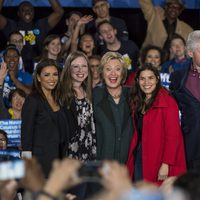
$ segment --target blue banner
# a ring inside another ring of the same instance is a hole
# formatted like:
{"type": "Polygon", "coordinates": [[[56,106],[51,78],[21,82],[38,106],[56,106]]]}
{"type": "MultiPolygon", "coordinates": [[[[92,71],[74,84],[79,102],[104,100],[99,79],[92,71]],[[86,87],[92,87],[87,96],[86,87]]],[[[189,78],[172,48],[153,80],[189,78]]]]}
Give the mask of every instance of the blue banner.
{"type": "MultiPolygon", "coordinates": [[[[139,8],[139,5],[138,0],[109,0],[109,4],[110,3],[112,8],[139,8]]],[[[60,0],[61,5],[64,7],[91,7],[91,0],[60,0]]],[[[191,9],[199,9],[200,7],[200,0],[183,0],[185,3],[185,7],[191,9]]],[[[29,0],[35,7],[39,6],[43,7],[50,6],[49,2],[46,0],[29,0]]],[[[23,1],[21,0],[6,0],[5,2],[5,6],[16,6],[23,1]]],[[[165,1],[166,0],[153,0],[154,4],[157,5],[163,5],[165,1]]]]}
{"type": "Polygon", "coordinates": [[[1,120],[0,123],[0,129],[4,130],[7,134],[8,139],[8,143],[7,147],[19,147],[21,143],[21,120],[1,120]]]}
{"type": "Polygon", "coordinates": [[[0,150],[0,157],[10,156],[16,158],[20,158],[20,151],[18,150],[0,150]]]}

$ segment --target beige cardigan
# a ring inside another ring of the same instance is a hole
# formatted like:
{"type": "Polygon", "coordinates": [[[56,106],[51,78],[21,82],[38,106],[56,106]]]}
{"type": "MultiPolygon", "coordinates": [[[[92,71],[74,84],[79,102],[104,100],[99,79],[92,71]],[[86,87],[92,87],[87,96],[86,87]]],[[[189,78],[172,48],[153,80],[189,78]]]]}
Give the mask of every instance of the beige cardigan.
{"type": "MultiPolygon", "coordinates": [[[[164,10],[160,7],[156,7],[152,4],[152,0],[139,0],[140,5],[143,13],[148,25],[147,30],[146,37],[142,46],[143,47],[149,44],[154,45],[156,45],[162,48],[167,38],[167,33],[164,26],[163,21],[164,17],[165,18],[164,14],[164,10]]],[[[189,25],[182,21],[178,19],[177,20],[177,24],[175,32],[176,33],[180,35],[186,40],[189,33],[193,31],[193,29],[189,25]]]]}

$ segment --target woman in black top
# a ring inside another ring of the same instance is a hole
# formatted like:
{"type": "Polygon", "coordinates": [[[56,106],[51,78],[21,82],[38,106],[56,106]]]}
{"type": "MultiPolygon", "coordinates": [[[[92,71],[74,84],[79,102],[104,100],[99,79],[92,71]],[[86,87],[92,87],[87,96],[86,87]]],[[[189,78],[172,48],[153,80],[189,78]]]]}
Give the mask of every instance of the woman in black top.
{"type": "Polygon", "coordinates": [[[25,101],[22,111],[22,120],[21,135],[22,151],[23,149],[22,155],[28,152],[30,156],[30,154],[34,155],[39,161],[43,169],[46,176],[47,176],[51,168],[51,165],[54,159],[61,158],[66,155],[67,140],[68,134],[68,127],[67,120],[63,111],[58,102],[57,95],[56,97],[57,84],[59,80],[59,76],[60,72],[58,67],[54,60],[47,59],[42,61],[37,65],[36,70],[34,74],[34,80],[33,85],[32,92],[25,101]]]}

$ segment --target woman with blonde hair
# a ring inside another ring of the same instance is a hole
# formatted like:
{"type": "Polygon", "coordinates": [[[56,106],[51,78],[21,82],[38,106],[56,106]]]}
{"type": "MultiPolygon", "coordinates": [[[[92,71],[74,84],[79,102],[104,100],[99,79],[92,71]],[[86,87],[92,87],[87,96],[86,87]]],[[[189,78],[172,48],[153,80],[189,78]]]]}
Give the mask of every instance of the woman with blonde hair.
{"type": "Polygon", "coordinates": [[[94,113],[96,125],[97,143],[97,159],[100,160],[109,159],[116,160],[122,163],[126,162],[128,156],[128,152],[133,132],[133,126],[131,118],[131,114],[129,106],[129,89],[124,87],[123,84],[126,79],[127,71],[126,67],[121,54],[114,52],[108,52],[101,58],[100,69],[100,74],[104,84],[102,87],[95,88],[93,94],[93,99],[94,113]]]}

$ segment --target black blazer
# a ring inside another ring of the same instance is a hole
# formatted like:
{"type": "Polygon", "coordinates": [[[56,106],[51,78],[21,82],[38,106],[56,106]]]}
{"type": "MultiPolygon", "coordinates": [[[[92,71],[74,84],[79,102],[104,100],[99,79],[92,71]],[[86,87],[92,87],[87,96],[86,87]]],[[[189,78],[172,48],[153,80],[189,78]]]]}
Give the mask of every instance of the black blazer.
{"type": "Polygon", "coordinates": [[[66,155],[66,151],[68,142],[68,122],[63,112],[63,126],[65,126],[66,132],[64,136],[64,142],[61,143],[59,131],[56,121],[54,118],[54,114],[50,106],[47,101],[41,98],[40,96],[36,95],[34,96],[32,95],[27,97],[23,106],[22,113],[21,139],[22,151],[31,151],[33,155],[37,158],[43,169],[46,176],[47,176],[51,168],[52,163],[54,159],[62,157],[66,155]]]}
{"type": "Polygon", "coordinates": [[[100,160],[109,159],[113,160],[113,159],[125,164],[128,157],[128,153],[134,129],[133,130],[133,125],[131,115],[131,111],[129,107],[129,92],[128,88],[123,87],[122,92],[126,100],[123,107],[122,126],[121,134],[120,138],[116,138],[116,129],[118,128],[115,123],[112,109],[108,99],[108,93],[106,87],[102,86],[103,87],[98,87],[94,89],[93,94],[93,99],[94,115],[96,128],[97,142],[97,159],[100,160]],[[116,153],[117,150],[117,155],[116,153]]]}
{"type": "Polygon", "coordinates": [[[193,96],[190,92],[185,86],[189,70],[190,70],[190,65],[188,65],[187,69],[176,71],[172,74],[170,78],[171,82],[170,89],[172,94],[175,98],[177,101],[182,115],[181,118],[181,124],[184,138],[186,155],[187,164],[189,169],[195,169],[199,168],[200,170],[200,101],[193,96]]]}

